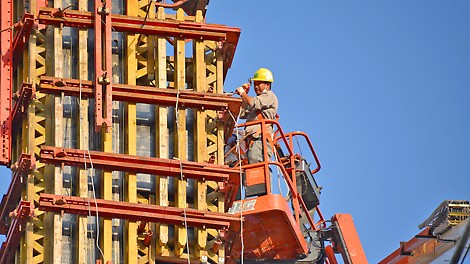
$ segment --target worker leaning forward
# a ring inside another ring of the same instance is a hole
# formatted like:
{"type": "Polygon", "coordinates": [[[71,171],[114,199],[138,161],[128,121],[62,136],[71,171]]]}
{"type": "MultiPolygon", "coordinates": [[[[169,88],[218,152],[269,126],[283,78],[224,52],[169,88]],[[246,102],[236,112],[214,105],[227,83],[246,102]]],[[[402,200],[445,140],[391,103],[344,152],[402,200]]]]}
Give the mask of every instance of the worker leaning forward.
{"type": "MultiPolygon", "coordinates": [[[[256,71],[252,79],[256,96],[252,97],[247,94],[251,84],[247,83],[236,89],[236,93],[240,95],[243,103],[242,106],[243,110],[241,112],[240,117],[248,122],[263,119],[275,119],[277,115],[278,104],[278,100],[272,89],[273,75],[271,71],[265,68],[261,68],[256,71]]],[[[263,145],[261,129],[261,125],[258,124],[245,127],[245,140],[247,141],[248,149],[247,156],[249,165],[251,164],[264,161],[263,154],[263,145]]],[[[268,154],[270,158],[272,154],[272,147],[268,142],[268,154]]],[[[273,132],[273,129],[271,125],[267,126],[271,136],[273,132]]]]}

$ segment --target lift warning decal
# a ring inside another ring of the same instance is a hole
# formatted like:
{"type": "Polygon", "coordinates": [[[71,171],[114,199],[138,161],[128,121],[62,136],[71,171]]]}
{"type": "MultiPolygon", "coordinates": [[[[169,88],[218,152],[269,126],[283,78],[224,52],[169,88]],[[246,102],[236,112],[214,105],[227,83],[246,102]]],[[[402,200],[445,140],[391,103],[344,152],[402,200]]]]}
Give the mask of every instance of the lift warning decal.
{"type": "Polygon", "coordinates": [[[228,211],[229,214],[234,214],[242,212],[250,211],[255,209],[256,199],[252,199],[254,200],[245,201],[242,207],[242,201],[234,202],[232,206],[228,211]]]}

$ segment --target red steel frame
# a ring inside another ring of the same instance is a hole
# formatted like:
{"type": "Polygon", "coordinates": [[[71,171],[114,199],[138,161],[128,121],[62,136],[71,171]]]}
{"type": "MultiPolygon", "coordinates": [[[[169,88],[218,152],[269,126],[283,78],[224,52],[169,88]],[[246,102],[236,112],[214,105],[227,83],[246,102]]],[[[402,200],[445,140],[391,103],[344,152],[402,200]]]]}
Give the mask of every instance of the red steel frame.
{"type": "MultiPolygon", "coordinates": [[[[2,143],[0,160],[0,164],[5,165],[9,165],[11,161],[11,154],[10,152],[11,146],[12,124],[15,125],[12,115],[12,87],[13,67],[23,49],[25,44],[28,40],[34,21],[33,14],[25,13],[21,21],[13,25],[12,22],[12,4],[11,0],[7,0],[0,3],[0,30],[0,48],[1,52],[0,71],[0,130],[0,134],[2,143]],[[13,37],[13,29],[17,30],[13,37]]],[[[18,111],[14,110],[13,115],[18,111]]]]}
{"type": "Polygon", "coordinates": [[[34,215],[34,206],[32,202],[26,201],[21,201],[17,210],[14,211],[15,216],[10,227],[8,232],[6,236],[6,241],[2,245],[0,252],[0,263],[12,263],[12,259],[15,255],[16,249],[20,242],[21,237],[25,229],[26,223],[28,219],[34,215]]]}
{"type": "Polygon", "coordinates": [[[240,33],[240,29],[236,28],[231,28],[224,26],[182,21],[170,21],[154,19],[146,19],[121,15],[111,15],[111,0],[95,0],[95,8],[94,13],[72,10],[65,12],[52,8],[41,8],[39,14],[39,22],[45,24],[60,26],[94,28],[95,40],[95,90],[95,131],[99,132],[104,125],[108,131],[112,125],[112,101],[113,87],[111,79],[112,73],[112,50],[111,43],[112,33],[111,29],[118,31],[129,32],[152,35],[161,35],[186,38],[191,39],[204,39],[225,42],[221,45],[225,55],[225,62],[228,68],[231,64],[240,33]]]}
{"type": "MultiPolygon", "coordinates": [[[[142,34],[162,36],[179,37],[187,39],[200,39],[218,41],[222,41],[222,51],[224,54],[224,65],[230,68],[233,58],[240,34],[240,29],[221,25],[182,21],[175,21],[134,17],[122,15],[110,14],[112,29],[116,31],[131,32],[142,34]]],[[[60,16],[54,16],[58,9],[44,7],[40,9],[38,18],[40,23],[45,24],[61,26],[89,28],[93,28],[95,17],[93,13],[73,10],[68,10],[60,16]]],[[[227,74],[225,69],[224,75],[227,74]]]]}
{"type": "Polygon", "coordinates": [[[14,171],[12,176],[12,180],[6,194],[3,197],[0,206],[0,234],[6,234],[8,222],[7,219],[8,215],[16,206],[18,201],[20,200],[22,187],[26,181],[29,173],[34,169],[35,163],[34,159],[32,155],[23,153],[20,158],[13,166],[12,170],[14,171]]]}
{"type": "Polygon", "coordinates": [[[65,213],[96,216],[96,211],[101,218],[115,218],[147,222],[159,222],[177,225],[184,225],[185,220],[188,226],[192,226],[200,228],[213,228],[219,230],[227,230],[231,221],[240,221],[240,218],[226,213],[220,213],[200,210],[189,208],[180,208],[146,204],[132,203],[120,201],[112,201],[100,199],[91,199],[78,197],[49,194],[41,194],[39,200],[39,210],[58,213],[65,213]]]}
{"type": "Polygon", "coordinates": [[[235,168],[230,168],[225,165],[187,161],[138,156],[123,154],[108,153],[97,151],[91,151],[45,146],[41,146],[40,157],[41,162],[60,165],[65,165],[81,167],[85,166],[89,167],[93,164],[94,168],[112,171],[123,171],[137,173],[145,173],[165,176],[180,177],[182,172],[184,178],[194,178],[219,182],[227,182],[230,177],[238,177],[239,171],[235,168]]]}
{"type": "MultiPolygon", "coordinates": [[[[119,31],[153,35],[158,35],[219,41],[225,64],[224,77],[231,64],[240,34],[240,29],[221,25],[182,21],[176,21],[153,19],[147,19],[111,14],[111,0],[95,0],[96,9],[93,13],[73,10],[64,11],[59,9],[45,7],[45,1],[40,1],[39,5],[38,22],[47,25],[87,28],[94,28],[96,45],[95,46],[95,77],[94,84],[95,112],[95,130],[100,131],[103,124],[108,130],[112,124],[112,112],[113,88],[111,81],[112,70],[111,51],[111,29],[119,31]],[[99,19],[101,23],[93,23],[99,19]]],[[[33,14],[25,13],[21,21],[13,26],[12,15],[12,0],[0,1],[0,49],[1,53],[0,70],[0,121],[0,136],[2,142],[0,160],[0,165],[8,165],[11,161],[12,110],[12,80],[13,58],[18,57],[27,41],[34,23],[33,14]],[[17,29],[13,38],[13,28],[17,29]]],[[[16,121],[22,112],[18,107],[13,113],[16,121]]],[[[127,90],[127,94],[121,93],[121,97],[136,98],[129,93],[134,91],[127,90]]]]}
{"type": "Polygon", "coordinates": [[[95,131],[100,132],[103,126],[104,126],[108,132],[112,126],[112,50],[111,43],[112,39],[111,24],[111,9],[112,7],[111,0],[95,0],[94,21],[99,21],[99,23],[94,23],[94,35],[95,39],[94,60],[95,60],[94,64],[95,70],[94,74],[95,82],[95,131]]]}
{"type": "MultiPolygon", "coordinates": [[[[126,102],[141,103],[169,106],[174,106],[177,101],[182,108],[193,108],[222,111],[228,109],[234,116],[238,115],[241,104],[241,99],[222,94],[208,93],[185,90],[165,89],[146,86],[138,86],[123,84],[113,84],[112,96],[113,100],[126,102]]],[[[94,86],[92,82],[88,81],[42,76],[40,78],[40,92],[59,95],[63,93],[66,95],[79,97],[80,95],[84,98],[92,98],[94,86]]]]}
{"type": "Polygon", "coordinates": [[[390,263],[399,264],[416,263],[420,256],[421,257],[420,250],[426,249],[425,253],[433,252],[437,246],[444,242],[439,241],[438,237],[434,236],[430,227],[425,227],[421,232],[411,239],[409,241],[400,243],[400,247],[388,256],[379,262],[379,264],[386,264],[390,263]]]}
{"type": "Polygon", "coordinates": [[[10,119],[12,92],[12,72],[13,68],[12,55],[13,55],[12,48],[12,40],[13,32],[12,27],[13,23],[12,8],[12,0],[4,0],[0,2],[0,49],[1,53],[0,68],[0,132],[2,144],[2,148],[0,158],[0,164],[7,165],[10,163],[11,133],[11,119],[10,119]]]}

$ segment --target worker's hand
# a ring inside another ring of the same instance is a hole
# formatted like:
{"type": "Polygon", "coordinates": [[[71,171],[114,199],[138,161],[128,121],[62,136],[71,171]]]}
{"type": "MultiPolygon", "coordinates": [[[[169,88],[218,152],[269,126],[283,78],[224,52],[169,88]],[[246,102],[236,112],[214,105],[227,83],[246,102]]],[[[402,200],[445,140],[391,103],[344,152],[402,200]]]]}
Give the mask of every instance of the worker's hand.
{"type": "Polygon", "coordinates": [[[245,83],[240,87],[243,87],[246,93],[248,93],[250,89],[250,85],[251,87],[250,83],[245,83]]]}
{"type": "Polygon", "coordinates": [[[246,93],[245,89],[243,87],[239,87],[236,89],[236,93],[241,96],[242,94],[246,93]]]}

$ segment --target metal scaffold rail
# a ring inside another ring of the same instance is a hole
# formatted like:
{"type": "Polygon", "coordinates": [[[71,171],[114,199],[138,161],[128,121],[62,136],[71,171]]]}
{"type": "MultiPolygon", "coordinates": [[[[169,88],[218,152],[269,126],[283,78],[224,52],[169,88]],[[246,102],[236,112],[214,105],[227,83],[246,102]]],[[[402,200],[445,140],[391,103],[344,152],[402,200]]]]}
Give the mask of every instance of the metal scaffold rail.
{"type": "Polygon", "coordinates": [[[237,169],[231,168],[225,165],[220,165],[207,163],[175,160],[137,156],[124,154],[118,154],[95,151],[87,151],[83,150],[43,146],[41,147],[40,162],[62,165],[75,166],[91,166],[92,160],[94,168],[112,171],[123,171],[137,173],[146,173],[150,174],[177,177],[182,173],[184,178],[191,178],[207,180],[228,182],[230,176],[237,177],[239,173],[237,169]]]}

